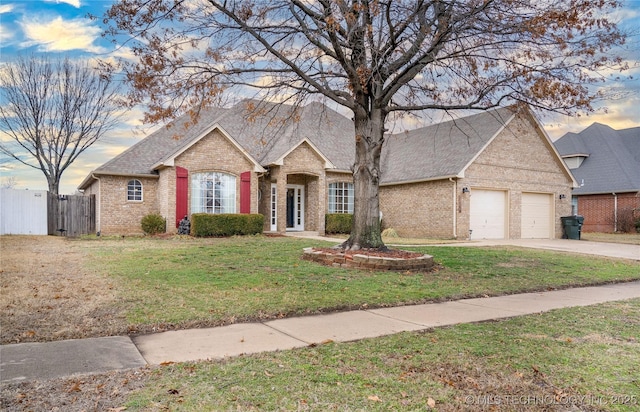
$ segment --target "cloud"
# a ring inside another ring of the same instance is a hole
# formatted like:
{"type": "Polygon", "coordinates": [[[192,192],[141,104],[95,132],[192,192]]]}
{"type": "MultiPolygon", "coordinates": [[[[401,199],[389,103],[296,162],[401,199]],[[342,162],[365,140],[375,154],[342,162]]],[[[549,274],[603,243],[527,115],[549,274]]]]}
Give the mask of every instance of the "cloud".
{"type": "MultiPolygon", "coordinates": [[[[0,23],[0,43],[5,44],[11,39],[13,38],[13,32],[7,29],[5,25],[0,23]]],[[[0,15],[12,12],[14,7],[10,4],[6,5],[0,5],[0,15]]]]}
{"type": "Polygon", "coordinates": [[[0,43],[6,44],[7,43],[13,38],[13,33],[5,28],[3,25],[0,25],[0,43]]]}
{"type": "Polygon", "coordinates": [[[81,6],[81,1],[79,0],[45,0],[45,2],[52,3],[60,4],[61,3],[65,3],[73,6],[77,8],[80,8],[81,6]]]}
{"type": "Polygon", "coordinates": [[[100,35],[101,31],[99,27],[92,26],[88,20],[84,19],[63,20],[61,16],[48,21],[31,20],[31,21],[24,20],[20,22],[26,40],[22,45],[26,47],[38,45],[41,50],[47,52],[60,52],[74,50],[82,50],[96,53],[100,53],[104,52],[103,48],[92,44],[100,35]]]}

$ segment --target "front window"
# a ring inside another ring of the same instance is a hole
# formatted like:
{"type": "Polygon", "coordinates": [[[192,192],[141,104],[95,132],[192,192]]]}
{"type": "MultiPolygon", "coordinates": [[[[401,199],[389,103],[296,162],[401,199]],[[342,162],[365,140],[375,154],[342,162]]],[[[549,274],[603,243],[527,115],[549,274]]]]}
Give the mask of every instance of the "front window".
{"type": "Polygon", "coordinates": [[[127,187],[127,201],[143,201],[142,193],[143,195],[142,188],[142,183],[138,180],[129,180],[127,187]]]}
{"type": "Polygon", "coordinates": [[[352,214],[354,206],[354,191],[352,183],[345,182],[329,183],[329,197],[328,201],[329,205],[329,213],[347,213],[352,214]]]}
{"type": "Polygon", "coordinates": [[[235,176],[223,173],[215,172],[208,172],[206,173],[193,173],[191,181],[192,198],[191,205],[191,213],[208,213],[213,214],[236,213],[236,180],[235,176]]]}

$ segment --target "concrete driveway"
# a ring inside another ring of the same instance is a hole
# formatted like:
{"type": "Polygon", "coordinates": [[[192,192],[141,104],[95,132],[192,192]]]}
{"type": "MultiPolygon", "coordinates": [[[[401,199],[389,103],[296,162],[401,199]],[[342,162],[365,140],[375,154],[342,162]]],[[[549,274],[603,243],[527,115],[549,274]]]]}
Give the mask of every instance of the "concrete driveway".
{"type": "Polygon", "coordinates": [[[493,240],[483,239],[485,240],[477,240],[465,243],[457,243],[442,246],[513,246],[540,249],[551,250],[616,258],[620,258],[640,261],[640,245],[623,244],[564,239],[515,239],[493,240]]]}
{"type": "MultiPolygon", "coordinates": [[[[512,246],[567,252],[633,260],[640,261],[640,245],[586,241],[582,240],[558,239],[505,239],[495,240],[484,239],[480,240],[474,240],[467,242],[456,242],[448,244],[434,245],[419,245],[422,246],[512,246]]],[[[335,242],[337,244],[342,243],[344,239],[321,236],[316,232],[286,232],[287,236],[308,238],[335,242]]],[[[395,246],[391,240],[387,246],[401,248],[408,245],[399,244],[395,246]]]]}

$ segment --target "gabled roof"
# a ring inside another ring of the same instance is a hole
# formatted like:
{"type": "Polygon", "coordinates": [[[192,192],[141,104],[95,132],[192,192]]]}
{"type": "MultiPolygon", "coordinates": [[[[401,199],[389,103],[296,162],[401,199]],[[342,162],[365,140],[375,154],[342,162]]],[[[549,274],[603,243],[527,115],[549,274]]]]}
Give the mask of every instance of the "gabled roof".
{"type": "Polygon", "coordinates": [[[586,157],[580,166],[571,170],[579,185],[574,191],[575,195],[588,194],[640,191],[640,127],[621,130],[616,130],[606,125],[594,123],[579,133],[567,133],[554,143],[558,151],[563,157],[578,156],[586,157]]]}
{"type": "MultiPolygon", "coordinates": [[[[178,118],[167,127],[163,127],[95,170],[80,184],[80,189],[87,188],[96,175],[158,176],[158,170],[167,166],[172,166],[175,158],[213,131],[217,129],[254,164],[254,170],[261,171],[263,167],[281,164],[286,156],[301,144],[306,143],[323,159],[326,168],[336,171],[349,172],[355,157],[354,128],[353,121],[320,103],[313,103],[297,108],[293,106],[250,100],[245,100],[228,109],[214,108],[203,109],[196,124],[188,114],[178,118]]],[[[390,184],[432,180],[453,177],[463,177],[466,169],[483,150],[514,117],[518,106],[496,109],[398,134],[387,136],[381,160],[381,184],[390,184]]]]}
{"type": "Polygon", "coordinates": [[[217,130],[240,152],[253,163],[255,172],[265,172],[266,170],[230,135],[216,122],[200,132],[200,133],[193,138],[188,139],[173,152],[166,156],[160,161],[151,166],[151,170],[158,170],[164,167],[170,167],[174,166],[175,159],[190,148],[201,139],[211,133],[212,131],[217,130]]]}
{"type": "Polygon", "coordinates": [[[159,174],[152,166],[162,162],[170,155],[201,136],[203,132],[211,125],[210,119],[214,120],[225,113],[225,109],[207,109],[200,114],[203,120],[193,125],[189,115],[184,115],[170,124],[162,127],[90,173],[80,185],[80,189],[86,188],[93,179],[92,175],[108,175],[145,176],[155,177],[159,174]]]}
{"type": "Polygon", "coordinates": [[[437,124],[410,131],[389,136],[386,140],[381,162],[383,171],[381,184],[389,184],[432,180],[453,177],[463,177],[465,170],[471,163],[509,122],[514,116],[514,107],[508,107],[489,111],[474,115],[437,124]]]}
{"type": "Polygon", "coordinates": [[[352,121],[320,103],[312,103],[300,108],[291,106],[252,100],[245,100],[228,109],[216,108],[207,108],[202,110],[197,122],[193,122],[190,115],[186,114],[156,131],[124,152],[94,170],[80,185],[80,189],[86,188],[97,175],[121,175],[157,177],[159,168],[173,165],[174,159],[212,131],[217,129],[233,144],[253,162],[255,171],[264,171],[263,166],[281,163],[283,158],[294,148],[306,141],[319,155],[328,167],[337,170],[348,171],[353,161],[355,150],[353,146],[353,125],[352,121]]]}

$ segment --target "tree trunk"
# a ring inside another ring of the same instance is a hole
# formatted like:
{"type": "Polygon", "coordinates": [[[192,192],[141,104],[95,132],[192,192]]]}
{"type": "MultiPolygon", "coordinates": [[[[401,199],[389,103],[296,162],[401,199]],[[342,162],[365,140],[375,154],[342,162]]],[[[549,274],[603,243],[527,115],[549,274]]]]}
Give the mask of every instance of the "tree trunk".
{"type": "Polygon", "coordinates": [[[357,250],[364,248],[386,249],[381,237],[379,202],[380,159],[382,146],[384,139],[384,115],[382,109],[373,109],[368,113],[364,110],[357,110],[354,114],[356,148],[355,161],[353,168],[354,192],[354,210],[353,223],[350,238],[341,245],[346,249],[357,250]]]}
{"type": "Polygon", "coordinates": [[[56,179],[52,177],[48,177],[48,189],[49,193],[57,195],[59,194],[59,179],[56,179]]]}

